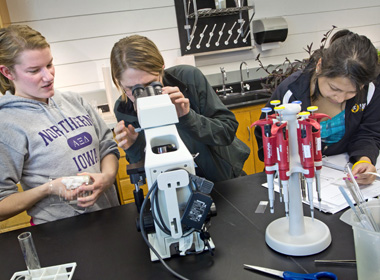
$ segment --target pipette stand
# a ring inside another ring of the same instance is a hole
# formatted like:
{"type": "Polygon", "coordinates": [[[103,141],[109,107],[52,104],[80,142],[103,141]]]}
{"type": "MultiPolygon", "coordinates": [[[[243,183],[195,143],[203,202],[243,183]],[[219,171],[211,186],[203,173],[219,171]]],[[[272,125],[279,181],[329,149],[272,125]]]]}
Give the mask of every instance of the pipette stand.
{"type": "Polygon", "coordinates": [[[328,227],[322,222],[314,218],[303,216],[303,210],[301,196],[301,190],[299,174],[304,172],[300,162],[298,151],[297,128],[297,115],[301,109],[300,104],[282,104],[286,107],[282,112],[282,119],[287,122],[288,126],[289,144],[289,162],[290,160],[289,171],[290,174],[288,187],[289,195],[289,216],[278,219],[270,223],[267,228],[265,238],[267,245],[277,252],[288,255],[295,256],[305,256],[315,254],[320,252],[327,248],[331,242],[331,235],[328,227]]]}

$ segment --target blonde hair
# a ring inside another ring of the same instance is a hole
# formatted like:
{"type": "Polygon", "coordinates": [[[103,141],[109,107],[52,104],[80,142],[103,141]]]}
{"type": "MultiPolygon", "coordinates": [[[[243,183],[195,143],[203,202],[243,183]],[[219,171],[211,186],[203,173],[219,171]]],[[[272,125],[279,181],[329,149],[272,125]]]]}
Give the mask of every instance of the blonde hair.
{"type": "MultiPolygon", "coordinates": [[[[25,50],[42,49],[50,47],[45,38],[37,31],[26,25],[12,25],[5,28],[0,28],[0,64],[5,66],[12,71],[15,64],[19,63],[18,59],[21,53],[25,50]]],[[[4,75],[0,74],[0,91],[4,94],[8,89],[13,94],[15,93],[15,89],[13,83],[7,78],[4,75]]]]}
{"type": "Polygon", "coordinates": [[[138,35],[131,35],[133,36],[126,37],[120,40],[113,46],[110,59],[112,80],[116,86],[122,93],[122,100],[125,101],[126,99],[125,93],[120,84],[120,80],[123,73],[129,68],[131,68],[144,71],[150,74],[157,75],[163,75],[164,60],[160,52],[155,44],[151,40],[146,37],[138,35]]]}

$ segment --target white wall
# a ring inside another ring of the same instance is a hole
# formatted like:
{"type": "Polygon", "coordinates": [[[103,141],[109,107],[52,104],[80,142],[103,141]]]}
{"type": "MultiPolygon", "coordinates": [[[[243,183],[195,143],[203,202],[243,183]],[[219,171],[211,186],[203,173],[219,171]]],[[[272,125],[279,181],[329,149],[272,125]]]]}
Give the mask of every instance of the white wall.
{"type": "MultiPolygon", "coordinates": [[[[56,87],[65,90],[73,90],[88,96],[88,93],[104,91],[102,67],[109,66],[109,55],[113,44],[121,38],[133,34],[139,34],[147,36],[157,44],[163,55],[167,67],[174,65],[180,51],[175,11],[174,0],[63,0],[6,0],[12,24],[27,24],[41,32],[51,45],[56,69],[56,87]]],[[[301,59],[307,57],[306,52],[302,49],[311,43],[317,48],[324,33],[334,25],[354,31],[368,36],[376,46],[380,48],[380,0],[317,0],[270,0],[249,0],[250,6],[254,2],[256,13],[254,19],[277,16],[282,16],[287,20],[289,31],[288,38],[279,49],[262,52],[261,59],[264,64],[281,64],[286,56],[291,59],[301,59]]],[[[254,60],[259,52],[258,47],[251,50],[196,57],[196,65],[209,77],[213,84],[219,83],[219,67],[223,65],[230,76],[230,81],[234,80],[241,61],[246,60],[251,68],[256,68],[259,64],[254,60]]]]}

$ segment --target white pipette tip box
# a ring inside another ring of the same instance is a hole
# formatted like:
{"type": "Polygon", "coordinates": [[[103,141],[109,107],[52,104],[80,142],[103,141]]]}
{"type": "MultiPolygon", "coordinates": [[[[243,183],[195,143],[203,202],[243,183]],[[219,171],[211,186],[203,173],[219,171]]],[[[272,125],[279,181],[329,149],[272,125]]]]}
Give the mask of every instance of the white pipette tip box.
{"type": "MultiPolygon", "coordinates": [[[[73,263],[69,263],[60,265],[45,267],[42,268],[35,271],[39,276],[35,276],[33,272],[32,276],[32,280],[71,280],[75,270],[77,264],[78,263],[74,262],[73,263]]],[[[11,279],[12,280],[16,280],[27,279],[26,276],[30,276],[28,270],[25,271],[15,272],[11,279]]]]}

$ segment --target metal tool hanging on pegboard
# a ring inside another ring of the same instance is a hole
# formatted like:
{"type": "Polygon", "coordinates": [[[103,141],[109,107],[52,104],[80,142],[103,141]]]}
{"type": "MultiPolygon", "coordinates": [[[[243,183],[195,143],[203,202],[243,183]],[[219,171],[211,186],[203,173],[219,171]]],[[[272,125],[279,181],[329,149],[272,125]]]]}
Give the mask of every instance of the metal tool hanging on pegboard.
{"type": "Polygon", "coordinates": [[[191,54],[239,49],[240,48],[252,48],[250,36],[250,23],[255,13],[253,4],[252,6],[244,5],[245,0],[227,0],[225,8],[216,8],[215,4],[213,0],[205,1],[187,0],[175,0],[179,35],[182,55],[191,54]],[[251,15],[249,18],[249,11],[252,11],[251,15]]]}

